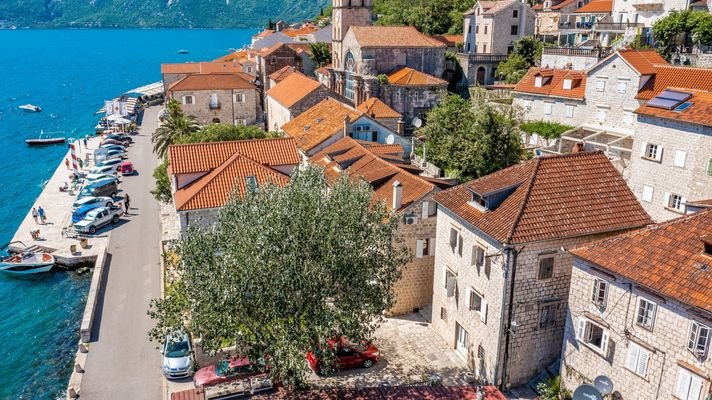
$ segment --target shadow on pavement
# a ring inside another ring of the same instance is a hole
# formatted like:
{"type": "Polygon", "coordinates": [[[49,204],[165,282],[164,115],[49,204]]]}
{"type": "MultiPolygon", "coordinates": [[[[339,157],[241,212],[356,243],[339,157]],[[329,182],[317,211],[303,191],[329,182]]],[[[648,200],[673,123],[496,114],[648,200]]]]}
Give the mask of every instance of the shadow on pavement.
{"type": "Polygon", "coordinates": [[[93,320],[92,329],[90,337],[90,342],[95,342],[99,340],[99,335],[102,319],[105,294],[106,288],[106,284],[111,266],[112,254],[107,252],[105,258],[100,281],[100,287],[98,293],[97,302],[93,320]]]}

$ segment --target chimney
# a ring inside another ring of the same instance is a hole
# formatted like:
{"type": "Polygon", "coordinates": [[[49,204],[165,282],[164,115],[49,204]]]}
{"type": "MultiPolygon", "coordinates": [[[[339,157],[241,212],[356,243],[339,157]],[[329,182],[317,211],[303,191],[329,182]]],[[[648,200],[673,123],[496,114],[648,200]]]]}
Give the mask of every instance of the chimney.
{"type": "Polygon", "coordinates": [[[343,137],[350,137],[350,133],[351,123],[350,118],[349,116],[345,116],[343,122],[343,137]]]}
{"type": "Polygon", "coordinates": [[[392,210],[395,212],[399,210],[401,208],[402,204],[402,200],[403,190],[402,186],[400,182],[396,180],[393,184],[392,210]]]}
{"type": "Polygon", "coordinates": [[[405,134],[405,122],[402,118],[399,118],[398,122],[397,120],[397,133],[402,136],[406,135],[405,134]]]}

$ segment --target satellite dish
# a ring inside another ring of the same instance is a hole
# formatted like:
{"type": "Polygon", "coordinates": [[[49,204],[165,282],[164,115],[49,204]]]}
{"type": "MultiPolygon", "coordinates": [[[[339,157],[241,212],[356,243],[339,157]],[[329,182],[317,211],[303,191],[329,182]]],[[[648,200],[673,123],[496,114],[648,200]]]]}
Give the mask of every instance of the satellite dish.
{"type": "Polygon", "coordinates": [[[395,140],[395,138],[393,134],[388,134],[388,135],[385,140],[387,144],[392,145],[390,144],[394,144],[395,140]]]}
{"type": "Polygon", "coordinates": [[[602,400],[603,398],[601,392],[592,385],[588,384],[582,384],[574,391],[572,399],[575,400],[602,400]]]}
{"type": "Polygon", "coordinates": [[[608,377],[604,375],[599,375],[594,380],[594,386],[600,393],[604,395],[609,394],[613,392],[613,384],[612,380],[608,377]]]}
{"type": "Polygon", "coordinates": [[[416,117],[412,120],[412,124],[415,128],[419,128],[422,127],[423,123],[423,122],[420,118],[416,117]]]}

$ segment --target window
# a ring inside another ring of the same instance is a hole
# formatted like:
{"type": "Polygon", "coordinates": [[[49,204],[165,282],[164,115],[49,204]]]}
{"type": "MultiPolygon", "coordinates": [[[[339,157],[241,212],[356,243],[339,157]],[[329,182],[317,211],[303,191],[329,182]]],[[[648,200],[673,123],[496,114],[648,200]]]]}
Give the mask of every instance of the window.
{"type": "Polygon", "coordinates": [[[685,166],[686,156],[686,152],[681,150],[676,150],[675,155],[674,161],[674,165],[675,167],[684,168],[685,166]]]}
{"type": "Polygon", "coordinates": [[[436,214],[437,206],[437,204],[433,201],[423,201],[421,207],[421,215],[422,219],[426,219],[436,214]]]}
{"type": "Polygon", "coordinates": [[[646,202],[652,202],[653,196],[653,188],[650,186],[644,185],[641,199],[646,202]]]}
{"type": "MultiPolygon", "coordinates": [[[[483,44],[483,53],[487,53],[487,44],[483,44]]],[[[485,34],[486,32],[486,26],[485,28],[485,34]]]]}
{"type": "Polygon", "coordinates": [[[547,102],[545,102],[544,105],[544,114],[547,115],[551,115],[552,113],[553,103],[547,102]]]}
{"type": "Polygon", "coordinates": [[[461,235],[459,230],[451,226],[450,237],[450,246],[453,252],[457,251],[460,256],[462,256],[463,239],[461,235]]]}
{"type": "Polygon", "coordinates": [[[476,28],[476,34],[479,34],[479,25],[477,25],[476,28]]]}
{"type": "Polygon", "coordinates": [[[472,25],[469,25],[468,28],[468,33],[472,33],[472,25]]]}
{"type": "Polygon", "coordinates": [[[237,103],[241,103],[245,102],[244,95],[245,94],[235,94],[234,97],[234,102],[237,103]]]}
{"type": "Polygon", "coordinates": [[[347,98],[354,101],[354,74],[356,66],[355,65],[355,59],[351,51],[347,51],[345,58],[345,68],[346,72],[345,77],[345,86],[344,93],[347,98]]]}
{"type": "Polygon", "coordinates": [[[443,285],[446,289],[447,297],[453,297],[455,293],[456,279],[457,278],[454,272],[447,268],[445,268],[443,283],[443,285]]]}
{"type": "Polygon", "coordinates": [[[220,108],[220,103],[219,98],[217,93],[212,93],[210,96],[209,108],[214,109],[220,108]]]}
{"type": "Polygon", "coordinates": [[[608,282],[604,280],[596,278],[594,281],[592,293],[592,301],[602,312],[606,306],[608,287],[608,282]]]}
{"type": "Polygon", "coordinates": [[[633,112],[630,110],[624,110],[623,120],[623,124],[626,125],[633,125],[635,118],[633,112]]]}
{"type": "Polygon", "coordinates": [[[476,267],[478,274],[480,273],[481,268],[485,265],[486,259],[486,248],[479,245],[474,245],[472,248],[471,264],[476,267]]]}
{"type": "Polygon", "coordinates": [[[626,368],[635,373],[645,378],[647,372],[648,362],[650,358],[650,352],[643,348],[637,344],[631,341],[628,346],[628,352],[626,362],[626,368]]]}
{"type": "Polygon", "coordinates": [[[518,25],[511,25],[511,32],[510,30],[511,35],[517,35],[518,33],[518,25]]]}
{"type": "Polygon", "coordinates": [[[542,87],[543,85],[543,77],[539,75],[538,74],[535,78],[535,87],[542,87]]]}
{"type": "Polygon", "coordinates": [[[481,322],[486,324],[487,310],[487,304],[482,295],[478,293],[471,287],[468,292],[468,306],[469,310],[477,312],[480,318],[481,322]]]}
{"type": "Polygon", "coordinates": [[[563,89],[566,90],[571,90],[572,88],[573,80],[569,78],[565,78],[563,81],[563,89]]]}
{"type": "Polygon", "coordinates": [[[710,176],[712,176],[712,159],[711,157],[708,161],[707,171],[707,175],[710,176]]]}
{"type": "Polygon", "coordinates": [[[605,79],[599,78],[596,82],[596,90],[600,92],[604,92],[605,91],[606,81],[605,79]]]}
{"type": "Polygon", "coordinates": [[[456,351],[465,357],[467,357],[469,345],[469,333],[458,323],[456,323],[456,351]]]}
{"type": "Polygon", "coordinates": [[[246,188],[253,191],[257,189],[258,185],[257,186],[257,181],[255,176],[251,175],[246,177],[246,188]]]}
{"type": "Polygon", "coordinates": [[[422,258],[425,256],[430,256],[434,255],[435,239],[420,239],[416,241],[416,258],[422,258]]]}
{"type": "Polygon", "coordinates": [[[555,317],[556,305],[554,304],[547,304],[541,306],[539,312],[539,327],[542,328],[552,325],[555,321],[555,317]]]}
{"type": "Polygon", "coordinates": [[[277,60],[276,57],[271,57],[270,59],[270,63],[272,64],[276,64],[277,60]]]}
{"type": "Polygon", "coordinates": [[[185,105],[190,105],[195,104],[195,100],[194,96],[191,95],[187,95],[182,97],[182,103],[185,105]]]}
{"type": "Polygon", "coordinates": [[[607,118],[607,109],[602,107],[598,107],[596,110],[596,121],[599,122],[605,122],[607,118]]]}
{"type": "Polygon", "coordinates": [[[573,118],[574,116],[574,112],[575,106],[573,105],[568,104],[566,105],[565,106],[565,114],[566,118],[573,118]]]}
{"type": "Polygon", "coordinates": [[[441,306],[440,315],[441,320],[446,321],[448,320],[448,313],[446,308],[442,307],[441,306]]]}
{"type": "Polygon", "coordinates": [[[583,343],[605,357],[607,357],[608,349],[609,333],[601,327],[585,318],[579,318],[577,327],[576,336],[577,340],[583,343]]]}
{"type": "MultiPolygon", "coordinates": [[[[531,100],[524,100],[522,103],[522,105],[525,111],[527,111],[527,112],[531,110],[531,100]]],[[[712,168],[712,158],[710,161],[710,165],[712,168]]]]}
{"type": "Polygon", "coordinates": [[[696,321],[692,321],[690,326],[688,343],[687,348],[700,359],[702,359],[706,356],[709,345],[711,328],[696,321]]]}
{"type": "Polygon", "coordinates": [[[518,10],[514,9],[516,10],[513,10],[512,17],[514,18],[518,18],[518,10]]]}
{"type": "Polygon", "coordinates": [[[484,27],[484,34],[486,35],[488,32],[488,27],[486,24],[484,27]]]}
{"type": "Polygon", "coordinates": [[[675,397],[676,397],[682,400],[699,400],[702,389],[702,379],[683,368],[680,368],[675,389],[675,397]]]}
{"type": "Polygon", "coordinates": [[[543,258],[540,258],[539,262],[539,266],[538,279],[540,280],[549,279],[553,276],[554,262],[554,257],[547,257],[543,258]]]}
{"type": "Polygon", "coordinates": [[[656,312],[657,305],[653,302],[646,299],[640,296],[638,303],[638,308],[636,320],[637,324],[647,329],[652,331],[653,329],[656,312]]]}
{"type": "Polygon", "coordinates": [[[661,160],[663,148],[656,144],[648,143],[643,143],[641,151],[642,157],[649,160],[656,161],[660,162],[661,160]]]}
{"type": "Polygon", "coordinates": [[[686,199],[680,195],[672,193],[665,193],[665,197],[664,206],[669,209],[677,212],[684,213],[685,211],[685,207],[686,199]]]}
{"type": "Polygon", "coordinates": [[[626,93],[628,81],[627,80],[623,80],[619,78],[617,82],[617,86],[616,89],[617,93],[626,93]]]}
{"type": "Polygon", "coordinates": [[[248,73],[252,73],[252,68],[251,66],[247,66],[246,70],[248,73]]]}

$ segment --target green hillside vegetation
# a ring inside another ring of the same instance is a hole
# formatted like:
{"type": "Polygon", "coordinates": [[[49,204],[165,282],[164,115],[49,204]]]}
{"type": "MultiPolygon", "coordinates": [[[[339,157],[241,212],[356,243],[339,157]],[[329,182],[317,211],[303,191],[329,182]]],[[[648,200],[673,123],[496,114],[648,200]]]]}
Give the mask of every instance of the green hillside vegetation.
{"type": "Polygon", "coordinates": [[[374,6],[374,15],[378,16],[377,25],[411,25],[428,34],[457,34],[462,33],[463,25],[463,13],[474,5],[475,0],[376,0],[374,6]]]}
{"type": "Polygon", "coordinates": [[[294,22],[313,17],[323,6],[330,4],[330,0],[153,0],[1,0],[0,5],[0,21],[5,21],[5,25],[15,25],[19,27],[161,27],[204,28],[259,27],[264,25],[269,18],[294,22]]]}

